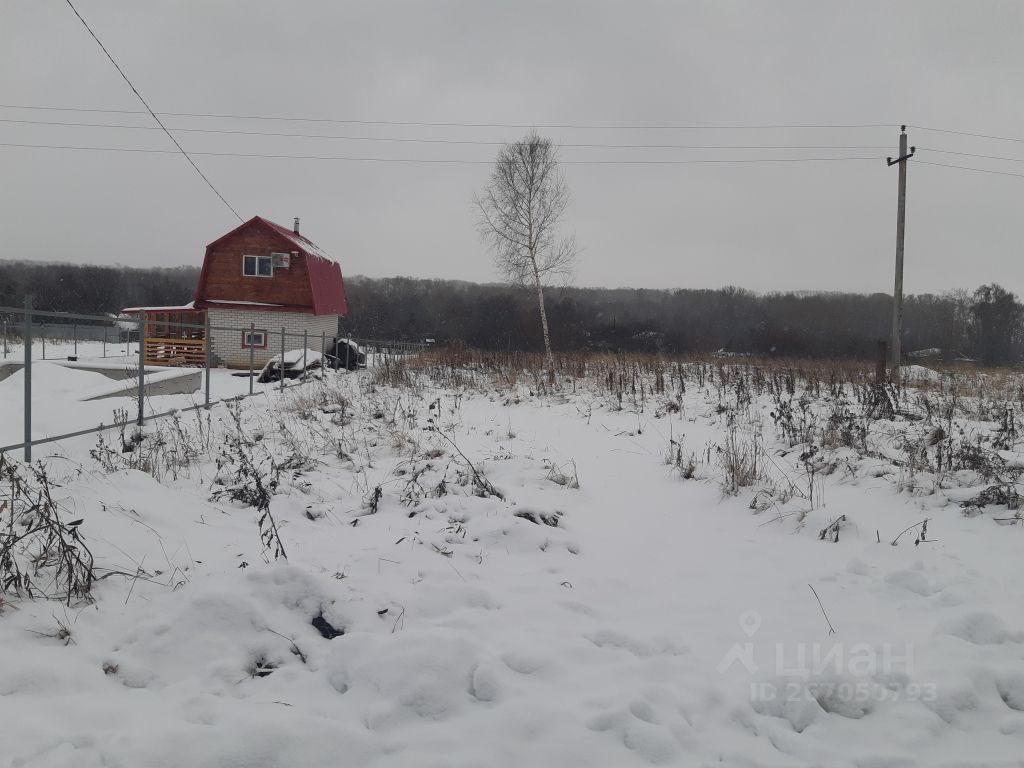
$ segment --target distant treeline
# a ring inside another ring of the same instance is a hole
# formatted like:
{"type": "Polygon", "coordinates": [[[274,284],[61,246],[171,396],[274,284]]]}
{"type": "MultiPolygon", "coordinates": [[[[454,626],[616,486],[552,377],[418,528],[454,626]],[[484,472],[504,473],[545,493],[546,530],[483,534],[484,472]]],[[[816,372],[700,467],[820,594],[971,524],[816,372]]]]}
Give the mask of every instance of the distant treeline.
{"type": "MultiPolygon", "coordinates": [[[[801,293],[756,294],[733,286],[717,290],[675,290],[560,288],[549,291],[547,301],[553,346],[562,350],[579,349],[708,353],[719,351],[768,355],[874,359],[878,340],[889,339],[893,301],[887,294],[801,293]]],[[[435,338],[439,342],[458,340],[479,348],[542,350],[542,340],[533,293],[501,286],[439,280],[354,278],[347,281],[351,329],[355,335],[375,337],[435,338]]],[[[1016,297],[998,286],[984,286],[973,293],[956,291],[941,295],[923,294],[905,298],[903,351],[929,350],[945,359],[970,358],[992,365],[1018,364],[1024,351],[1022,308],[1016,297]]]]}
{"type": "MultiPolygon", "coordinates": [[[[561,350],[582,349],[686,353],[729,352],[769,355],[873,359],[878,340],[889,338],[892,300],[887,294],[801,293],[758,294],[732,287],[716,290],[551,288],[547,294],[553,346],[561,350]]],[[[346,280],[349,307],[348,330],[358,337],[415,340],[433,338],[438,343],[459,342],[479,348],[542,350],[542,339],[533,294],[506,286],[433,279],[352,277],[346,280]]],[[[0,261],[0,305],[20,306],[26,292],[34,292],[36,308],[89,313],[113,313],[126,306],[179,304],[193,299],[199,268],[141,269],[0,261]]],[[[906,297],[904,351],[932,349],[948,359],[969,358],[993,365],[1019,364],[1024,353],[1024,308],[1014,295],[993,284],[976,290],[906,297]]]]}
{"type": "Polygon", "coordinates": [[[117,266],[102,266],[10,261],[0,261],[0,306],[22,307],[26,293],[34,294],[33,305],[40,310],[95,314],[117,313],[122,308],[147,305],[179,305],[194,299],[200,269],[195,267],[155,268],[142,269],[117,266]]]}

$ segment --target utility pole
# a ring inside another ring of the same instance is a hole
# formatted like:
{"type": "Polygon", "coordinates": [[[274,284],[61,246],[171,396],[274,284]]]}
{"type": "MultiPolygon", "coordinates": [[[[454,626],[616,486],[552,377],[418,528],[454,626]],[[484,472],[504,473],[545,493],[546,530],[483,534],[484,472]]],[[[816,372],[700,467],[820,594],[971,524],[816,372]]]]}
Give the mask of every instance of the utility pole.
{"type": "Polygon", "coordinates": [[[895,160],[891,157],[887,158],[887,166],[899,164],[896,258],[892,329],[891,338],[891,381],[898,385],[900,378],[902,324],[903,326],[903,286],[905,218],[906,196],[907,162],[915,153],[915,147],[911,147],[908,154],[907,147],[908,140],[905,124],[901,128],[899,147],[899,155],[895,160]]]}
{"type": "Polygon", "coordinates": [[[24,362],[23,372],[24,380],[24,462],[31,465],[32,457],[32,325],[33,294],[27,294],[24,300],[25,304],[23,340],[24,362]]]}

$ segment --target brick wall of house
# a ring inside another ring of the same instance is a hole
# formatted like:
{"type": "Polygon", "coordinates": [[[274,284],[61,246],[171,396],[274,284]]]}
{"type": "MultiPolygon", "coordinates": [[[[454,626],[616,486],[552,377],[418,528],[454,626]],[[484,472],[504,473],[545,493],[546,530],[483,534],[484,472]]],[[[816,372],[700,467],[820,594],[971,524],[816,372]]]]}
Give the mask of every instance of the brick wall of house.
{"type": "Polygon", "coordinates": [[[232,368],[247,368],[250,360],[249,348],[242,346],[243,338],[242,329],[249,329],[251,324],[255,324],[255,329],[266,331],[268,335],[268,345],[265,349],[257,348],[253,351],[254,365],[260,369],[272,357],[281,353],[281,328],[286,328],[286,349],[300,349],[302,345],[302,332],[308,332],[308,349],[320,350],[325,335],[328,343],[338,334],[339,316],[249,310],[209,309],[210,326],[239,329],[225,331],[211,330],[212,352],[214,363],[232,368]]]}

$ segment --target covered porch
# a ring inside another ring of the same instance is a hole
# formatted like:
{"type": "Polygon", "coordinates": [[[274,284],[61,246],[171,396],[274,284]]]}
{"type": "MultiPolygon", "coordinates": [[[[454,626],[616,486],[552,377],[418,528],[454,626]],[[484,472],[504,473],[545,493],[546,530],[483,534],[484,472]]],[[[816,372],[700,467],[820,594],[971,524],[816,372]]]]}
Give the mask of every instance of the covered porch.
{"type": "Polygon", "coordinates": [[[205,366],[207,352],[207,310],[187,307],[155,307],[124,310],[124,314],[137,315],[143,321],[141,338],[144,349],[144,365],[199,367],[205,366]]]}

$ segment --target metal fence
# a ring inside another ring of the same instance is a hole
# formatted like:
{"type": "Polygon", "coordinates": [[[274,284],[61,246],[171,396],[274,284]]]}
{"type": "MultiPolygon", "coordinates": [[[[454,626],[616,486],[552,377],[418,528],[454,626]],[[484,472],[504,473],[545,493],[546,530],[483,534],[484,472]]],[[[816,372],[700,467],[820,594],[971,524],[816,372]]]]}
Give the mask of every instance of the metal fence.
{"type": "Polygon", "coordinates": [[[380,364],[384,360],[418,353],[428,346],[419,342],[360,339],[337,335],[288,332],[287,328],[257,328],[254,322],[246,326],[212,326],[207,318],[202,324],[162,318],[159,338],[146,332],[155,323],[149,314],[133,318],[37,311],[26,298],[25,308],[0,307],[1,382],[17,369],[24,372],[23,442],[0,446],[0,452],[23,449],[25,461],[31,461],[34,446],[111,429],[118,425],[101,425],[36,439],[32,438],[32,362],[61,360],[86,368],[90,360],[108,360],[108,372],[110,359],[125,361],[117,376],[120,380],[136,379],[130,390],[125,386],[124,394],[136,403],[135,425],[141,426],[147,421],[254,395],[257,379],[283,389],[289,385],[289,379],[300,384],[318,357],[321,367],[353,369],[380,364]],[[147,411],[147,376],[162,368],[200,373],[203,403],[159,413],[147,411]],[[239,370],[238,376],[248,376],[248,392],[211,400],[211,370],[223,366],[214,350],[217,338],[242,339],[241,365],[236,353],[232,367],[239,370]]]}
{"type": "MultiPolygon", "coordinates": [[[[41,349],[41,359],[63,359],[66,355],[62,353],[62,349],[70,345],[72,355],[77,355],[79,342],[101,342],[101,357],[121,356],[120,348],[137,339],[137,331],[113,326],[109,323],[101,325],[85,323],[37,323],[33,322],[31,332],[34,341],[41,349]]],[[[23,323],[15,321],[5,315],[0,321],[0,345],[2,352],[0,359],[9,359],[14,352],[14,348],[22,342],[26,331],[23,323]]]]}

